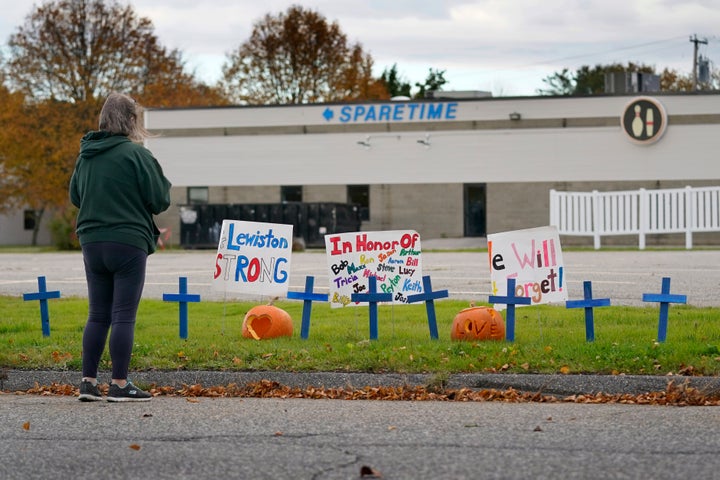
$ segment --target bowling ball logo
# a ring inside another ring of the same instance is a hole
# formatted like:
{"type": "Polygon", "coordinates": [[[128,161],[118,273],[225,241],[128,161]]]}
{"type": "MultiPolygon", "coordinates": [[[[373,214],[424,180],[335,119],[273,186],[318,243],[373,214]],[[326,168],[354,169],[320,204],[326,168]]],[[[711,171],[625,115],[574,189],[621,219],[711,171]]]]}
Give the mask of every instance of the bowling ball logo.
{"type": "Polygon", "coordinates": [[[661,138],[667,126],[667,116],[664,107],[656,99],[648,97],[639,97],[633,99],[625,108],[621,120],[622,127],[627,136],[634,142],[640,144],[652,144],[661,138]]]}

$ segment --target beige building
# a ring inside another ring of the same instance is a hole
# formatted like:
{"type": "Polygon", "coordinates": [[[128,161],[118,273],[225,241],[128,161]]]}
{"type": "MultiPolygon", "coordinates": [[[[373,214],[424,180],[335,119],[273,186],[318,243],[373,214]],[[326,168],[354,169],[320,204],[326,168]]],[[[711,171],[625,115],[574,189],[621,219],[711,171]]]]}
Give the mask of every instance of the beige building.
{"type": "MultiPolygon", "coordinates": [[[[147,112],[147,127],[159,135],[147,141],[150,149],[156,154],[173,184],[173,208],[161,221],[175,232],[180,229],[178,206],[199,202],[214,204],[270,203],[297,200],[308,202],[364,203],[362,230],[416,229],[423,238],[482,236],[491,233],[549,224],[549,190],[578,191],[720,185],[720,163],[715,159],[720,148],[720,94],[691,95],[491,98],[459,100],[451,99],[375,103],[153,110],[147,112]],[[643,134],[634,135],[632,126],[638,101],[643,102],[643,134]]],[[[591,244],[592,240],[574,237],[572,242],[591,244]]],[[[705,234],[704,243],[715,243],[713,234],[705,234]]],[[[649,244],[673,239],[648,239],[649,244]]]]}
{"type": "MultiPolygon", "coordinates": [[[[211,215],[211,205],[278,204],[285,202],[361,204],[361,230],[416,229],[422,238],[467,237],[549,224],[549,190],[572,191],[647,189],[720,185],[720,94],[658,94],[651,97],[627,96],[478,98],[468,99],[438,98],[420,101],[282,106],[161,109],[146,111],[146,126],[157,135],[146,142],[173,183],[173,205],[157,222],[172,231],[171,242],[184,243],[181,233],[193,219],[194,211],[211,215]],[[638,126],[638,101],[642,107],[642,132],[638,126]],[[181,223],[181,205],[184,212],[185,226],[181,223]]],[[[695,243],[720,244],[716,234],[703,234],[695,243]]],[[[308,227],[317,236],[327,227],[316,222],[308,227]]],[[[648,239],[648,244],[674,242],[673,237],[648,239]]],[[[593,239],[574,237],[568,241],[591,245],[593,239]]],[[[0,242],[7,243],[7,231],[0,228],[0,242]]],[[[618,236],[611,240],[619,244],[628,240],[618,236]]],[[[197,228],[207,230],[213,227],[208,224],[197,228]]]]}

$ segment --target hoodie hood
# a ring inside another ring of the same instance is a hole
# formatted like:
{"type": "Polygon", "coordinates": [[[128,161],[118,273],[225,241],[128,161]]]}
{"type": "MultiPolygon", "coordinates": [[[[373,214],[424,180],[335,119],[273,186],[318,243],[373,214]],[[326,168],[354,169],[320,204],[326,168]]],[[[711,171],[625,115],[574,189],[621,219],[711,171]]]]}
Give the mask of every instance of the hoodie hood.
{"type": "Polygon", "coordinates": [[[130,142],[130,140],[127,136],[114,134],[106,131],[91,131],[83,136],[80,143],[80,156],[88,159],[94,157],[107,151],[122,143],[130,142]]]}

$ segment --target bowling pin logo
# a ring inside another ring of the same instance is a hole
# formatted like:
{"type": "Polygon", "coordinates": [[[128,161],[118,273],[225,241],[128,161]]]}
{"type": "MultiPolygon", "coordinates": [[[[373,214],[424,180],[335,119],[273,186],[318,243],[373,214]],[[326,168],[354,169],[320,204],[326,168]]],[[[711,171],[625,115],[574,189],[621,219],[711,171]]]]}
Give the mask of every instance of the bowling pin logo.
{"type": "Polygon", "coordinates": [[[664,108],[660,102],[653,98],[649,97],[637,97],[627,104],[621,117],[621,125],[628,138],[634,143],[647,145],[655,142],[661,138],[664,133],[667,123],[667,117],[664,108]]]}
{"type": "Polygon", "coordinates": [[[654,128],[654,119],[653,121],[654,116],[653,111],[652,109],[648,109],[646,112],[646,120],[645,124],[646,128],[646,132],[648,137],[652,137],[653,136],[654,128]]]}
{"type": "Polygon", "coordinates": [[[635,118],[633,120],[631,125],[632,129],[633,136],[638,137],[642,135],[644,125],[641,116],[641,106],[636,104],[634,107],[635,114],[635,118]]]}

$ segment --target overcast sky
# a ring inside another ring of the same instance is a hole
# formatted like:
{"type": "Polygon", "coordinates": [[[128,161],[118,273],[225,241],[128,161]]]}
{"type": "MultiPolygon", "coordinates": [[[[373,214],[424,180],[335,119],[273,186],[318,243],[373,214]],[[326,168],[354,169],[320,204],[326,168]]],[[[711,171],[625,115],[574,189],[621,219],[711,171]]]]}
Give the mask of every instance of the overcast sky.
{"type": "MultiPolygon", "coordinates": [[[[689,37],[696,35],[709,43],[700,46],[699,52],[711,60],[713,69],[720,67],[720,0],[319,0],[309,1],[261,0],[130,0],[137,13],[152,20],[157,35],[164,46],[181,50],[188,65],[203,80],[212,83],[219,78],[226,54],[248,39],[254,23],[268,13],[275,15],[294,4],[317,10],[330,21],[336,21],[351,42],[359,42],[375,61],[376,75],[396,63],[403,78],[412,83],[424,81],[430,68],[445,70],[446,90],[488,90],[496,96],[535,95],[537,89],[544,87],[543,79],[565,68],[574,71],[582,65],[635,62],[654,66],[658,72],[667,67],[688,75],[692,70],[693,46],[689,37]]],[[[33,9],[31,0],[0,0],[0,38],[3,45],[33,9]]]]}

